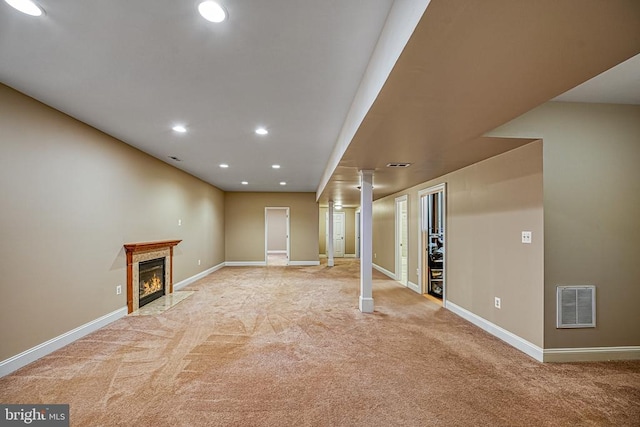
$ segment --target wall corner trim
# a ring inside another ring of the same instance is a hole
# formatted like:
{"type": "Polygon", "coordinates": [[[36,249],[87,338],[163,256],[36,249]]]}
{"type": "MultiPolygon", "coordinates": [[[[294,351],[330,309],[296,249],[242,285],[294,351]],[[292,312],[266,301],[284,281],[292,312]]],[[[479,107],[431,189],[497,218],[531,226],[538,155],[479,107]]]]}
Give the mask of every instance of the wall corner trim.
{"type": "Polygon", "coordinates": [[[601,361],[624,360],[640,360],[640,346],[619,346],[617,347],[602,347],[580,348],[554,348],[544,349],[544,362],[590,362],[601,361]]]}
{"type": "Polygon", "coordinates": [[[60,335],[7,359],[0,362],[0,377],[5,376],[57,350],[121,318],[127,315],[127,306],[121,308],[60,335]]]}
{"type": "Polygon", "coordinates": [[[538,361],[543,362],[543,349],[510,332],[463,308],[450,301],[446,301],[445,307],[454,313],[514,347],[538,361]]]}
{"type": "Polygon", "coordinates": [[[373,265],[372,263],[373,268],[384,274],[395,281],[396,279],[395,274],[378,265],[374,263],[373,265]]]}
{"type": "Polygon", "coordinates": [[[202,272],[188,278],[177,283],[173,285],[174,291],[179,290],[192,283],[226,266],[224,262],[223,262],[202,272]]]}
{"type": "Polygon", "coordinates": [[[410,281],[408,281],[408,288],[419,294],[421,294],[421,291],[420,286],[410,281]]]}

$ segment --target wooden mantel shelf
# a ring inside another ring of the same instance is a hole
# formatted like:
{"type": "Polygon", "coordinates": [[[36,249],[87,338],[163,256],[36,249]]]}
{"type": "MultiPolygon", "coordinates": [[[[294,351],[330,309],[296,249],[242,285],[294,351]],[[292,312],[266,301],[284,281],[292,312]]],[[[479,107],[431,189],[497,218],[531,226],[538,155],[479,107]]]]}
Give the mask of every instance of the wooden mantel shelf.
{"type": "Polygon", "coordinates": [[[181,240],[166,240],[164,241],[134,243],[124,244],[125,251],[133,253],[144,251],[149,251],[166,248],[168,247],[171,248],[175,246],[181,242],[181,240]]]}

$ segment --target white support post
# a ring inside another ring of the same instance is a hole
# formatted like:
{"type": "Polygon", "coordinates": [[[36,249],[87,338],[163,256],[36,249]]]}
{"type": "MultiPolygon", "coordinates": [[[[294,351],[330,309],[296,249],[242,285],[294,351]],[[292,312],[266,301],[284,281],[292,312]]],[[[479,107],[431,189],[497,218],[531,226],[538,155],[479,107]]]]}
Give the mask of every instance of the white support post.
{"type": "Polygon", "coordinates": [[[361,182],[361,196],[360,200],[361,212],[361,219],[360,282],[360,290],[359,307],[361,312],[366,313],[372,313],[374,310],[374,301],[372,295],[372,219],[373,185],[373,170],[360,170],[361,182]]]}
{"type": "Polygon", "coordinates": [[[334,267],[334,220],[333,222],[334,216],[334,202],[329,200],[328,217],[328,234],[327,251],[328,261],[327,265],[330,267],[334,267]]]}

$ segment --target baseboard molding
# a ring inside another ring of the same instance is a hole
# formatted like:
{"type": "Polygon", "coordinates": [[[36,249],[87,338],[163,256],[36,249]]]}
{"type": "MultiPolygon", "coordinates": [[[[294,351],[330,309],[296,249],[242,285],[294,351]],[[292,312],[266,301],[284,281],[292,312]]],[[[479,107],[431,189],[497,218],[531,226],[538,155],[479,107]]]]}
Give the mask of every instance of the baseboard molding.
{"type": "Polygon", "coordinates": [[[268,264],[264,261],[226,261],[224,265],[228,267],[251,266],[265,266],[268,264]]]}
{"type": "Polygon", "coordinates": [[[56,337],[38,345],[10,358],[0,362],[0,377],[5,376],[57,350],[119,319],[127,315],[127,307],[123,307],[56,337]]]}
{"type": "Polygon", "coordinates": [[[376,264],[372,264],[373,268],[389,277],[390,278],[394,280],[396,279],[395,276],[395,274],[376,264]]]}
{"type": "Polygon", "coordinates": [[[419,285],[416,284],[411,282],[412,281],[408,281],[408,288],[419,294],[421,294],[422,293],[419,285]]]}
{"type": "Polygon", "coordinates": [[[188,285],[224,267],[225,263],[223,262],[191,277],[181,281],[173,285],[173,290],[175,291],[179,290],[188,285]]]}
{"type": "Polygon", "coordinates": [[[285,250],[269,250],[268,249],[267,254],[285,254],[288,252],[285,250]]]}
{"type": "Polygon", "coordinates": [[[345,253],[344,258],[356,258],[356,254],[346,254],[345,253]]]}
{"type": "Polygon", "coordinates": [[[467,310],[447,300],[445,307],[449,310],[461,317],[502,340],[540,362],[544,362],[543,353],[543,349],[508,331],[467,310]]]}
{"type": "Polygon", "coordinates": [[[591,362],[602,361],[625,360],[640,360],[640,346],[622,346],[618,347],[603,347],[581,348],[556,348],[544,349],[543,354],[544,362],[591,362]]]}
{"type": "Polygon", "coordinates": [[[289,261],[289,266],[316,266],[320,265],[320,261],[289,261]]]}

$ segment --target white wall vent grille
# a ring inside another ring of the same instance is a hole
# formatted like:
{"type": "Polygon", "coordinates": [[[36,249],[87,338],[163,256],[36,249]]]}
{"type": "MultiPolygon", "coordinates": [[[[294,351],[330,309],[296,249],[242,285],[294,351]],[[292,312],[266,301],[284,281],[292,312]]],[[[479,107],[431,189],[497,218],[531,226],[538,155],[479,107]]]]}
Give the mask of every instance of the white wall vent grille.
{"type": "Polygon", "coordinates": [[[557,328],[587,328],[596,326],[595,313],[595,286],[557,286],[557,328]]]}

